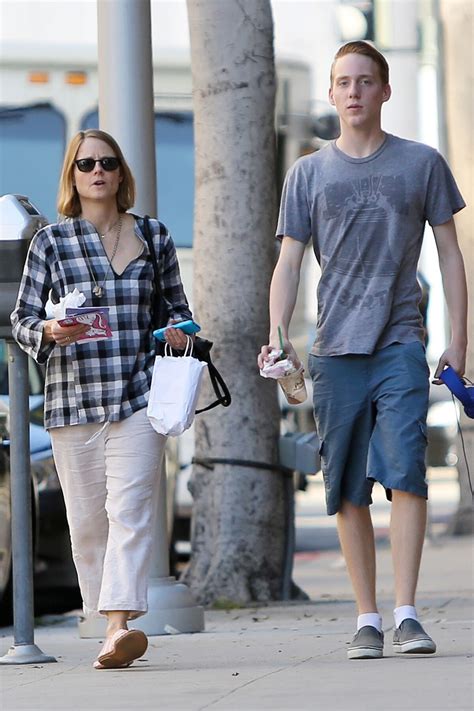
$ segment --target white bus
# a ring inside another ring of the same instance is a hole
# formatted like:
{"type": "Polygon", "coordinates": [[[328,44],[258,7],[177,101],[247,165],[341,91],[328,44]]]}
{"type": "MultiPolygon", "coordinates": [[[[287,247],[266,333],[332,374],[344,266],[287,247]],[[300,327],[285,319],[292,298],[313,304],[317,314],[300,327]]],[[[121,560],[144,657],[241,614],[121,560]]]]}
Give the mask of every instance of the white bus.
{"type": "MultiPolygon", "coordinates": [[[[70,47],[26,46],[4,43],[0,59],[1,153],[0,193],[24,192],[51,221],[56,219],[55,200],[61,162],[67,141],[79,130],[98,126],[98,76],[96,55],[91,47],[70,47]]],[[[188,247],[192,244],[193,160],[193,131],[191,70],[188,57],[182,54],[171,57],[168,52],[164,57],[156,56],[154,63],[154,83],[158,202],[161,220],[171,225],[177,246],[188,247]]],[[[277,61],[278,85],[276,111],[276,132],[278,141],[280,174],[303,152],[311,148],[310,83],[310,68],[301,61],[277,61]]]]}
{"type": "MultiPolygon", "coordinates": [[[[98,77],[96,52],[92,46],[49,46],[4,42],[0,59],[0,194],[17,193],[26,195],[51,223],[56,221],[56,194],[65,147],[69,139],[79,130],[98,126],[98,77]]],[[[154,86],[158,216],[169,228],[178,249],[183,280],[187,295],[192,296],[192,256],[194,181],[194,154],[191,68],[188,54],[183,53],[172,55],[155,55],[153,68],[154,86]]],[[[286,170],[300,155],[316,148],[318,140],[314,134],[315,118],[310,112],[311,75],[309,66],[300,61],[277,59],[276,135],[277,145],[277,179],[279,189],[286,170]]],[[[314,275],[308,267],[308,288],[301,288],[292,329],[297,336],[302,356],[307,346],[309,323],[314,321],[314,275]]]]}

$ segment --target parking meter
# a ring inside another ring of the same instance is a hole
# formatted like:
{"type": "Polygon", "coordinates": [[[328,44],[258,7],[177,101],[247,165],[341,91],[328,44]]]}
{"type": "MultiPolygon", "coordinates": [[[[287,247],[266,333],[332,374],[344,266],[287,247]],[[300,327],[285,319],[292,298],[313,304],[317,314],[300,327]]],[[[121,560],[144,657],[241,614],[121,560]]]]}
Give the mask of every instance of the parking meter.
{"type": "Polygon", "coordinates": [[[28,358],[12,338],[10,316],[15,304],[24,264],[31,238],[48,221],[24,195],[5,195],[0,197],[0,338],[7,338],[9,395],[10,445],[11,530],[12,550],[14,614],[14,644],[0,660],[0,664],[22,664],[56,662],[55,658],[44,654],[34,643],[33,564],[31,486],[29,434],[29,397],[28,358]]]}
{"type": "Polygon", "coordinates": [[[10,315],[15,305],[17,294],[30,241],[34,234],[49,222],[25,196],[11,194],[0,196],[0,337],[7,338],[11,335],[10,315]]]}

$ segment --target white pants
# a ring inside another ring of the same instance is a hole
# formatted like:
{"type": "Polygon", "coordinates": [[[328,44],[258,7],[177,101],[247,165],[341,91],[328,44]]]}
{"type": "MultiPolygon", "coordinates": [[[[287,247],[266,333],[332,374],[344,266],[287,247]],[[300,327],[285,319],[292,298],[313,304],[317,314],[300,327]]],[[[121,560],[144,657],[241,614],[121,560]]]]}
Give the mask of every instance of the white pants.
{"type": "Polygon", "coordinates": [[[166,438],[152,429],[144,408],[120,422],[108,423],[99,436],[87,443],[102,427],[97,424],[59,427],[50,430],[54,457],[64,497],[71,538],[73,558],[77,571],[85,612],[88,616],[112,610],[130,610],[130,620],[147,612],[147,592],[160,473],[166,438]]]}

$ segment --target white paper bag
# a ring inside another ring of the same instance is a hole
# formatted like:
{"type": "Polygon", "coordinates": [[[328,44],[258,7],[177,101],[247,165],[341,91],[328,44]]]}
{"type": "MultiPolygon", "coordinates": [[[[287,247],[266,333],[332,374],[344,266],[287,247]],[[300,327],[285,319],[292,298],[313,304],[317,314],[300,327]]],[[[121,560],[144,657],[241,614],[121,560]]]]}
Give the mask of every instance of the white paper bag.
{"type": "Polygon", "coordinates": [[[192,342],[189,338],[185,353],[181,356],[172,356],[167,344],[165,351],[165,355],[156,357],[154,367],[147,410],[147,414],[154,429],[160,434],[174,436],[178,436],[191,426],[195,415],[196,405],[199,394],[203,371],[207,364],[189,355],[192,350],[192,342]]]}

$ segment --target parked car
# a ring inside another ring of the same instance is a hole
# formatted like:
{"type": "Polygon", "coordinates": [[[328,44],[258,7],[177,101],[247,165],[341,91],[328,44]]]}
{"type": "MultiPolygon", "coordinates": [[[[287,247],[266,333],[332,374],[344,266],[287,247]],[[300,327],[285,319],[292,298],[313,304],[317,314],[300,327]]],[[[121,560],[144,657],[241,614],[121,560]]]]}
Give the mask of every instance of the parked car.
{"type": "MultiPolygon", "coordinates": [[[[34,580],[35,598],[39,599],[54,594],[57,609],[69,609],[80,604],[77,577],[71,554],[69,534],[63,497],[53,459],[50,437],[43,425],[44,385],[44,372],[42,367],[30,358],[29,363],[29,386],[31,478],[34,580]]],[[[11,522],[10,489],[9,423],[9,401],[7,351],[5,340],[0,339],[0,623],[10,623],[12,618],[11,522]]],[[[176,440],[170,440],[166,448],[168,517],[167,526],[170,539],[173,525],[173,506],[176,475],[178,469],[176,440]]]]}
{"type": "MultiPolygon", "coordinates": [[[[5,598],[6,592],[9,588],[11,579],[10,510],[10,475],[7,451],[3,445],[4,441],[8,439],[8,433],[6,425],[6,414],[2,412],[0,402],[0,602],[5,598]]],[[[3,603],[0,609],[3,610],[3,603]]]]}
{"type": "MultiPolygon", "coordinates": [[[[43,426],[44,374],[42,367],[30,358],[29,363],[29,397],[32,513],[33,547],[33,563],[35,594],[39,596],[42,590],[55,588],[62,591],[62,598],[69,598],[73,603],[78,601],[78,587],[76,574],[71,555],[68,529],[63,498],[53,459],[50,438],[43,426]]],[[[1,605],[0,622],[10,622],[12,614],[11,526],[9,432],[9,400],[7,350],[5,341],[0,339],[0,424],[1,444],[0,485],[1,516],[0,533],[0,597],[1,605]]]]}

